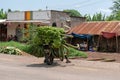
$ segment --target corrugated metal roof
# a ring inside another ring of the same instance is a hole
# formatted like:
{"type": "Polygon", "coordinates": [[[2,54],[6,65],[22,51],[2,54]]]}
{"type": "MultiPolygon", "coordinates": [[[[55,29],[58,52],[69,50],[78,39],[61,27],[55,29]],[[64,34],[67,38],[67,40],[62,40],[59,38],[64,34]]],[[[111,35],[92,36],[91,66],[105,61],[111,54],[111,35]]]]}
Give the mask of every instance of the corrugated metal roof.
{"type": "Polygon", "coordinates": [[[69,32],[69,34],[73,32],[77,34],[87,34],[96,35],[100,35],[102,31],[103,33],[103,31],[106,32],[112,32],[113,33],[114,32],[118,34],[119,36],[120,34],[120,21],[103,21],[99,22],[84,22],[77,26],[71,28],[69,32]]]}

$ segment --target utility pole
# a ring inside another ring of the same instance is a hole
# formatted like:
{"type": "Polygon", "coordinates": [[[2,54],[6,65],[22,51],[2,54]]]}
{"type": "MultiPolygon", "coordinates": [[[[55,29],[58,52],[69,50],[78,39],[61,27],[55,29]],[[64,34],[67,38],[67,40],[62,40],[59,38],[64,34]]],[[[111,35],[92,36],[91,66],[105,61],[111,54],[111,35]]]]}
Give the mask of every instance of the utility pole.
{"type": "Polygon", "coordinates": [[[46,6],[46,10],[48,10],[48,6],[46,6]]]}

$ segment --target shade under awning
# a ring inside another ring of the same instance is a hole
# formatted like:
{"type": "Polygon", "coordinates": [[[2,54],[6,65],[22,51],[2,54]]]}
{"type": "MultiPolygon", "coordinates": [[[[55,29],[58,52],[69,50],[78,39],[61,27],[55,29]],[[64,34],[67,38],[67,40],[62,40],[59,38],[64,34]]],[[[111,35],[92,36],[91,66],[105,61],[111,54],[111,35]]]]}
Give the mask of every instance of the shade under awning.
{"type": "Polygon", "coordinates": [[[86,34],[80,34],[72,33],[73,36],[76,37],[83,39],[91,39],[92,35],[86,34]]]}

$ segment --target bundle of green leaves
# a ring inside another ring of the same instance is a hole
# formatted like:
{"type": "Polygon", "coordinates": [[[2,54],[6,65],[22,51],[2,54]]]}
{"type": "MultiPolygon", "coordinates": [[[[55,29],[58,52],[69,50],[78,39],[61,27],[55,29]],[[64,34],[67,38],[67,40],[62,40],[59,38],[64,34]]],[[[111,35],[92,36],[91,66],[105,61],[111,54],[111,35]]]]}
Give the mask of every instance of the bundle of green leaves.
{"type": "Polygon", "coordinates": [[[60,48],[62,44],[66,43],[65,42],[64,37],[65,32],[64,29],[50,26],[46,26],[42,27],[39,27],[37,28],[35,36],[34,35],[30,43],[31,49],[30,48],[31,52],[29,52],[38,57],[39,57],[44,55],[43,51],[44,47],[43,49],[44,45],[48,45],[52,48],[60,48]]]}
{"type": "Polygon", "coordinates": [[[42,46],[45,45],[50,45],[54,48],[59,48],[64,41],[63,36],[64,38],[63,34],[65,33],[64,29],[60,28],[50,27],[52,26],[47,26],[45,27],[39,27],[37,30],[37,34],[34,39],[34,43],[35,43],[42,46]]]}

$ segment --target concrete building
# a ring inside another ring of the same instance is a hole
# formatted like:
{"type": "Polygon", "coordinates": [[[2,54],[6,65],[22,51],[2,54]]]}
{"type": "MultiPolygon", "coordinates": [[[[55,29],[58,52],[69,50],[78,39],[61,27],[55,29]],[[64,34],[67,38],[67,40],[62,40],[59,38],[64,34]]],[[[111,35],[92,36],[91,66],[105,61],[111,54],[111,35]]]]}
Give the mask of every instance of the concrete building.
{"type": "Polygon", "coordinates": [[[7,20],[10,21],[23,21],[28,20],[39,21],[43,23],[48,23],[49,26],[52,26],[55,22],[56,24],[56,26],[60,27],[64,27],[62,26],[67,25],[71,27],[74,26],[78,25],[80,22],[84,22],[86,20],[85,17],[72,17],[69,15],[70,14],[62,11],[48,10],[44,10],[42,11],[27,11],[13,12],[9,12],[7,16],[7,20]]]}
{"type": "Polygon", "coordinates": [[[69,15],[70,14],[62,11],[48,10],[43,10],[41,11],[25,11],[9,12],[7,15],[7,19],[4,23],[8,24],[7,25],[7,33],[5,34],[6,36],[10,35],[14,35],[13,36],[17,34],[16,31],[17,33],[16,28],[17,30],[18,26],[22,29],[28,29],[31,24],[33,24],[39,26],[54,26],[64,28],[66,28],[66,26],[69,27],[67,26],[72,27],[78,25],[82,22],[83,22],[87,19],[84,17],[72,17],[69,15]]]}

